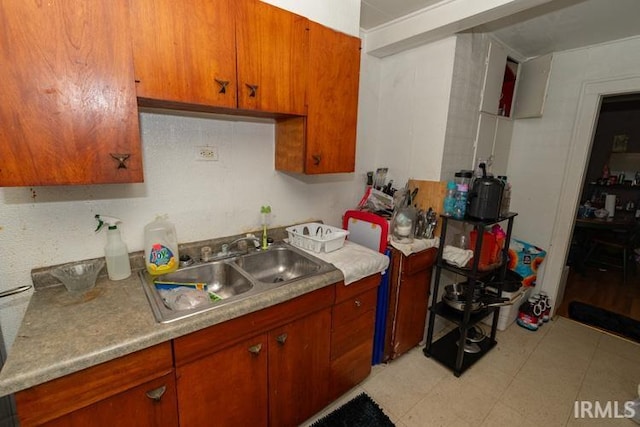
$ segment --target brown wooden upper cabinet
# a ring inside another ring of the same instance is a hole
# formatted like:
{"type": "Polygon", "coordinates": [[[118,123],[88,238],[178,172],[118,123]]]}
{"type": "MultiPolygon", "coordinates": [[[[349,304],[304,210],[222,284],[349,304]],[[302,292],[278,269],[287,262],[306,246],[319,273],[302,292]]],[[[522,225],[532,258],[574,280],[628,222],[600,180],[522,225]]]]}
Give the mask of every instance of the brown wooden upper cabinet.
{"type": "Polygon", "coordinates": [[[203,109],[218,108],[290,114],[304,114],[306,78],[304,67],[307,44],[307,19],[256,0],[182,0],[130,0],[137,92],[142,105],[146,104],[172,107],[171,103],[191,105],[190,109],[203,109]]]}
{"type": "Polygon", "coordinates": [[[15,186],[139,182],[143,179],[141,151],[126,0],[91,2],[84,0],[52,1],[4,1],[0,3],[0,63],[0,92],[3,98],[0,104],[0,186],[15,186]]]}
{"type": "Polygon", "coordinates": [[[355,152],[360,59],[360,39],[340,33],[331,29],[310,21],[309,26],[309,43],[307,101],[308,109],[306,118],[302,117],[279,119],[276,126],[276,169],[289,172],[311,174],[353,172],[355,167],[355,152]]]}

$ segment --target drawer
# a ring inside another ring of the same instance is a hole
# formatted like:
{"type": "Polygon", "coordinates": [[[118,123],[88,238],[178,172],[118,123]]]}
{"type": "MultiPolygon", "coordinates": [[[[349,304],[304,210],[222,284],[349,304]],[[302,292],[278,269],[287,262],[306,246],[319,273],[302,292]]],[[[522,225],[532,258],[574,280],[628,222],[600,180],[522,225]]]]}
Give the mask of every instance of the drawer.
{"type": "Polygon", "coordinates": [[[375,311],[377,299],[377,288],[375,288],[358,295],[356,295],[345,301],[333,307],[332,328],[335,329],[347,323],[368,311],[374,310],[375,311]]]}
{"type": "Polygon", "coordinates": [[[437,252],[437,248],[430,248],[423,251],[412,254],[405,258],[403,266],[403,273],[409,275],[415,274],[416,273],[427,269],[431,269],[435,263],[437,252]]]}
{"type": "Polygon", "coordinates": [[[368,342],[373,342],[375,319],[375,311],[370,310],[353,320],[333,329],[331,336],[331,360],[336,359],[359,345],[368,342]]]}
{"type": "Polygon", "coordinates": [[[380,284],[382,278],[381,274],[376,273],[345,286],[343,283],[336,284],[336,304],[342,302],[370,289],[377,288],[380,284]]]}

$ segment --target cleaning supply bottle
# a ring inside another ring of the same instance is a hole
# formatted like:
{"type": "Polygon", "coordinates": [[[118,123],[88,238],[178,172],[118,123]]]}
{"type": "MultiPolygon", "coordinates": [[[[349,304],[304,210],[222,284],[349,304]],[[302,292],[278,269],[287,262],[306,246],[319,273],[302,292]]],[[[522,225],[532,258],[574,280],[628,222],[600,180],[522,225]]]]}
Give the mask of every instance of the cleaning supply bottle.
{"type": "Polygon", "coordinates": [[[271,212],[271,208],[268,204],[267,206],[261,206],[261,211],[263,231],[262,238],[262,245],[261,249],[265,250],[268,249],[268,243],[267,226],[269,219],[269,215],[271,212]]]}
{"type": "Polygon", "coordinates": [[[455,207],[457,187],[455,182],[451,180],[447,184],[447,190],[446,195],[444,199],[443,206],[443,215],[449,216],[453,216],[455,207]]]}
{"type": "Polygon", "coordinates": [[[97,232],[101,230],[106,223],[107,227],[107,243],[105,247],[105,256],[108,275],[110,280],[120,280],[128,278],[131,274],[131,269],[128,250],[126,244],[122,241],[119,229],[117,227],[117,223],[122,222],[120,219],[113,217],[96,214],[94,218],[98,221],[98,225],[95,231],[97,232]]]}
{"type": "Polygon", "coordinates": [[[144,229],[145,251],[145,262],[147,270],[151,275],[158,275],[173,272],[179,267],[179,256],[177,240],[175,228],[173,224],[167,220],[167,215],[163,216],[157,216],[154,221],[146,225],[144,229]]]}

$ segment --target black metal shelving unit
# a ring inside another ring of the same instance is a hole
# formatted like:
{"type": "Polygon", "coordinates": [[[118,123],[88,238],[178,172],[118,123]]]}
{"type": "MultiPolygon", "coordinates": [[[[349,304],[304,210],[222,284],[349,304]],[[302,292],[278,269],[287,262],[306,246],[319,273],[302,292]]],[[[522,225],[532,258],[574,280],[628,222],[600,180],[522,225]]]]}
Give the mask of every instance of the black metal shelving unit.
{"type": "Polygon", "coordinates": [[[497,344],[495,339],[498,321],[499,307],[492,307],[484,308],[476,312],[471,312],[471,304],[466,304],[463,312],[454,309],[438,299],[439,286],[443,269],[468,278],[466,301],[470,301],[474,290],[482,278],[499,270],[498,297],[502,296],[502,284],[506,276],[509,246],[514,219],[517,213],[510,212],[506,215],[494,220],[475,220],[468,218],[458,220],[441,214],[442,224],[442,229],[436,262],[435,281],[433,296],[434,303],[430,308],[426,345],[423,351],[426,357],[433,358],[449,368],[458,377],[497,344]],[[500,266],[488,271],[480,271],[479,266],[480,255],[474,256],[471,269],[459,268],[445,262],[442,256],[446,240],[446,236],[449,220],[473,226],[477,236],[474,250],[474,254],[480,254],[482,248],[484,231],[486,227],[507,221],[505,244],[502,250],[500,266]],[[490,335],[481,341],[476,343],[480,349],[477,353],[469,353],[464,351],[468,330],[480,321],[491,314],[493,315],[490,335]],[[433,329],[436,316],[440,316],[458,325],[457,327],[433,343],[433,329]]]}

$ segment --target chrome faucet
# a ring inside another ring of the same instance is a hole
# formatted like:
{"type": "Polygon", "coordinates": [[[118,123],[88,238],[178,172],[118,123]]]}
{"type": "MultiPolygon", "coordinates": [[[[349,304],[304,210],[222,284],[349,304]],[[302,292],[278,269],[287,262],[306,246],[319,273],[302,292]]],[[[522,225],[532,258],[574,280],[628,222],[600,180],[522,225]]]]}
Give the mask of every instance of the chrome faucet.
{"type": "Polygon", "coordinates": [[[247,235],[249,236],[242,237],[235,240],[228,244],[223,244],[221,247],[221,255],[228,255],[232,254],[231,249],[234,245],[238,245],[238,253],[244,253],[248,252],[249,248],[247,246],[247,242],[251,241],[256,249],[260,247],[260,239],[252,235],[247,235]],[[239,244],[244,243],[244,248],[239,244]]]}

